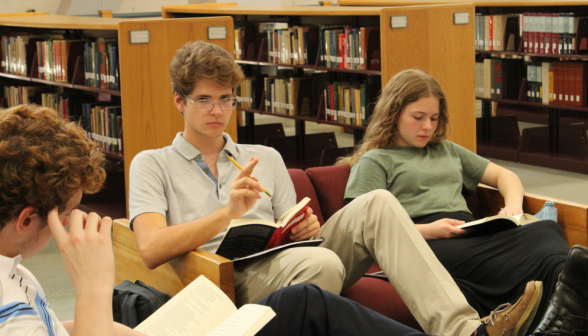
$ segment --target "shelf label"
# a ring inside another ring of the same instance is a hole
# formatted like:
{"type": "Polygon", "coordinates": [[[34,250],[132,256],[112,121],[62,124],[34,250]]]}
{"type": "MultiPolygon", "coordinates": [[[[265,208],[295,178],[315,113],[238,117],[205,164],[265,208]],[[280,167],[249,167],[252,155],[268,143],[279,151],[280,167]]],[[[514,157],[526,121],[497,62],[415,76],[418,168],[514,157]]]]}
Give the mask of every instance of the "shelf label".
{"type": "Polygon", "coordinates": [[[227,30],[225,26],[217,26],[215,27],[208,27],[208,39],[211,40],[217,40],[226,39],[227,37],[227,30]]]}
{"type": "Polygon", "coordinates": [[[133,44],[145,44],[150,42],[149,37],[149,31],[147,30],[133,30],[131,31],[130,32],[130,43],[133,44]]]}
{"type": "Polygon", "coordinates": [[[392,16],[391,19],[391,27],[392,29],[401,28],[406,28],[407,26],[407,16],[392,16]]]}
{"type": "Polygon", "coordinates": [[[468,12],[461,12],[459,13],[454,13],[454,24],[457,25],[464,25],[469,24],[470,20],[470,13],[468,12]]]}

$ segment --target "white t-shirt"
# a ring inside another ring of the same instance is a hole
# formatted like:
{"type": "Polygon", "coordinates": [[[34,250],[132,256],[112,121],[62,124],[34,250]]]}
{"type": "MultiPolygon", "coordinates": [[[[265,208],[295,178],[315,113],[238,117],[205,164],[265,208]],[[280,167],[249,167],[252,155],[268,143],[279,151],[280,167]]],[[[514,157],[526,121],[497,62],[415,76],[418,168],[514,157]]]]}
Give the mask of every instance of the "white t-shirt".
{"type": "MultiPolygon", "coordinates": [[[[139,214],[151,212],[162,214],[166,219],[168,225],[174,225],[200,218],[228,204],[230,197],[230,184],[240,171],[223,153],[229,152],[241,166],[245,166],[252,156],[259,158],[259,162],[253,171],[252,176],[258,178],[259,182],[273,197],[261,193],[262,197],[256,203],[242,218],[254,219],[259,218],[273,221],[296,204],[296,195],[294,187],[280,154],[272,148],[259,145],[243,145],[235,144],[228,134],[224,133],[225,146],[217,161],[218,180],[214,182],[214,177],[202,166],[204,158],[200,151],[183,138],[181,132],[176,135],[172,145],[160,149],[143,151],[134,158],[131,164],[129,176],[129,210],[131,223],[139,214]]],[[[225,230],[200,247],[215,253],[226,231],[225,230]]]]}
{"type": "Polygon", "coordinates": [[[12,336],[16,335],[37,336],[67,336],[69,335],[52,310],[41,286],[31,272],[27,270],[24,266],[20,265],[22,258],[20,255],[14,258],[10,258],[0,255],[0,336],[12,336]]]}

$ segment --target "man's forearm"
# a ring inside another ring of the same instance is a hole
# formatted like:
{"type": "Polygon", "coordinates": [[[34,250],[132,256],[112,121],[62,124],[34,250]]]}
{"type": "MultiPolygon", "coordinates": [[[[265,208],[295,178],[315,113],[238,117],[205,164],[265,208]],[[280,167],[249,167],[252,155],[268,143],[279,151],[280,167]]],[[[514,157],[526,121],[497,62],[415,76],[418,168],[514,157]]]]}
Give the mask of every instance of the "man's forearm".
{"type": "Polygon", "coordinates": [[[164,217],[159,214],[147,214],[139,215],[146,217],[141,218],[138,224],[136,219],[134,225],[140,255],[147,266],[152,269],[178,256],[188,252],[194,250],[207,242],[225,229],[233,218],[229,215],[226,206],[203,217],[187,222],[170,226],[166,226],[156,229],[149,229],[150,224],[149,220],[155,220],[152,216],[159,216],[164,217]]]}

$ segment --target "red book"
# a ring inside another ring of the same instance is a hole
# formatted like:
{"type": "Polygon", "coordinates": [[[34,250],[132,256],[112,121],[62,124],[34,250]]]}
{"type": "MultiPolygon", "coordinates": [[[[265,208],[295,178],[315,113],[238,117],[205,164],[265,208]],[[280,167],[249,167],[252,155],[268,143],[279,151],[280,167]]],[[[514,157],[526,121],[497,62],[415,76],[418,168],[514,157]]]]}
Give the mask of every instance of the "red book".
{"type": "Polygon", "coordinates": [[[559,28],[559,15],[554,13],[550,15],[552,16],[552,21],[551,42],[551,54],[558,54],[559,52],[559,34],[557,28],[558,26],[559,28]]]}
{"type": "Polygon", "coordinates": [[[489,49],[486,50],[494,50],[494,46],[493,43],[494,39],[493,28],[493,22],[494,20],[492,15],[489,15],[489,24],[488,28],[489,42],[489,49]]]}
{"type": "Polygon", "coordinates": [[[588,89],[588,67],[583,61],[578,64],[578,96],[576,100],[576,106],[586,107],[586,89],[588,89]]]}
{"type": "Polygon", "coordinates": [[[535,34],[535,14],[531,13],[528,13],[526,17],[526,27],[528,30],[528,38],[529,42],[528,51],[530,53],[534,53],[535,51],[535,34]]]}
{"type": "Polygon", "coordinates": [[[530,27],[529,20],[529,13],[523,13],[522,17],[523,37],[523,52],[528,53],[530,49],[529,50],[530,42],[529,25],[530,27]]]}
{"type": "Polygon", "coordinates": [[[541,23],[541,14],[537,13],[533,13],[535,14],[532,14],[533,18],[533,27],[534,41],[534,45],[533,52],[536,53],[540,53],[540,41],[541,33],[540,35],[541,23]]]}
{"type": "Polygon", "coordinates": [[[544,54],[546,53],[545,48],[546,37],[545,28],[546,18],[546,14],[537,14],[538,27],[539,35],[539,46],[538,53],[544,54]]]}
{"type": "Polygon", "coordinates": [[[562,105],[568,106],[572,105],[571,104],[570,96],[571,88],[571,83],[570,78],[571,76],[570,67],[572,64],[567,62],[563,62],[562,65],[564,70],[563,71],[563,90],[564,104],[562,105]]]}
{"type": "Polygon", "coordinates": [[[306,212],[309,206],[310,198],[306,197],[295,206],[284,213],[276,223],[272,221],[260,219],[242,219],[232,220],[222,241],[215,253],[231,260],[248,256],[281,246],[287,247],[287,244],[292,244],[292,247],[297,245],[316,246],[320,244],[322,239],[315,243],[313,241],[293,242],[290,238],[291,230],[299,224],[306,216],[306,212]]]}
{"type": "Polygon", "coordinates": [[[583,101],[583,100],[581,96],[582,94],[582,78],[583,68],[584,68],[582,63],[574,63],[573,71],[574,75],[575,82],[574,85],[574,93],[575,97],[573,106],[583,106],[581,105],[583,101]]]}
{"type": "Polygon", "coordinates": [[[560,62],[553,62],[552,68],[553,76],[553,86],[552,90],[553,94],[553,99],[552,104],[555,105],[559,105],[560,90],[559,86],[560,66],[559,68],[560,62]]]}

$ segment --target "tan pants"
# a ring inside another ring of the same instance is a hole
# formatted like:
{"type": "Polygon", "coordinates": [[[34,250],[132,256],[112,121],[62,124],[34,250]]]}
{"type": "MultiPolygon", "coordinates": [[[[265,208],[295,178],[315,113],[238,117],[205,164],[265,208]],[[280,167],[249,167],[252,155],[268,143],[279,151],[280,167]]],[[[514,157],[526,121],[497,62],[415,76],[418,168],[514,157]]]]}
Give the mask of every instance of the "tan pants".
{"type": "Polygon", "coordinates": [[[295,248],[254,262],[235,270],[235,286],[238,303],[250,302],[269,294],[280,287],[302,282],[315,284],[324,289],[338,294],[335,290],[346,289],[356,282],[367,271],[374,261],[378,263],[425,332],[432,335],[470,336],[481,323],[477,312],[470,306],[454,281],[432,252],[405,211],[395,197],[385,190],[377,190],[359,197],[332,216],[321,229],[318,235],[326,240],[321,246],[334,252],[341,259],[339,263],[323,248],[295,248]],[[273,285],[263,288],[263,283],[273,285]],[[341,261],[345,268],[340,269],[341,261]],[[327,266],[330,261],[333,265],[327,266]]]}

